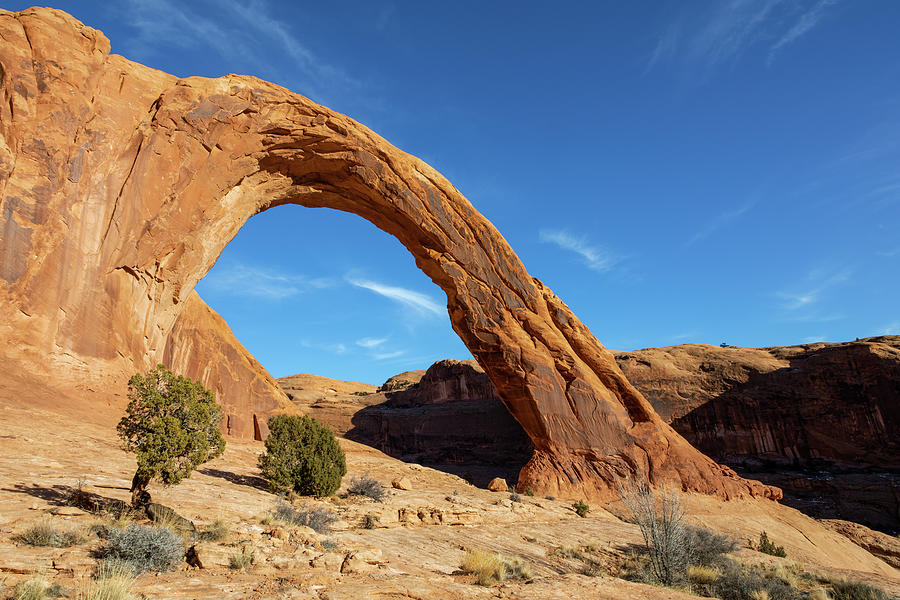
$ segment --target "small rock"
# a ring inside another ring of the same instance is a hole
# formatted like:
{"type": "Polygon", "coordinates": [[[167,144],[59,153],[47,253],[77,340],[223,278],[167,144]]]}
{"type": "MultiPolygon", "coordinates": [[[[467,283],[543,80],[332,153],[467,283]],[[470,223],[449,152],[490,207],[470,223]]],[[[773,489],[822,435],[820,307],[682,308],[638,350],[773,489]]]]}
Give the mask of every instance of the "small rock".
{"type": "Polygon", "coordinates": [[[326,552],[314,558],[309,564],[314,568],[323,568],[329,570],[340,570],[345,558],[343,554],[332,552],[326,552]]]}
{"type": "Polygon", "coordinates": [[[408,477],[399,477],[392,480],[391,484],[393,488],[400,490],[408,491],[413,489],[412,484],[408,477]]]}
{"type": "Polygon", "coordinates": [[[375,572],[378,568],[377,565],[373,565],[353,555],[348,555],[341,565],[340,573],[351,574],[363,574],[375,572]]]}
{"type": "Polygon", "coordinates": [[[507,492],[509,488],[505,479],[497,477],[491,480],[488,485],[487,489],[493,492],[507,492]]]}
{"type": "Polygon", "coordinates": [[[52,514],[60,516],[80,516],[85,514],[85,511],[79,508],[72,506],[62,506],[51,510],[52,514]]]}

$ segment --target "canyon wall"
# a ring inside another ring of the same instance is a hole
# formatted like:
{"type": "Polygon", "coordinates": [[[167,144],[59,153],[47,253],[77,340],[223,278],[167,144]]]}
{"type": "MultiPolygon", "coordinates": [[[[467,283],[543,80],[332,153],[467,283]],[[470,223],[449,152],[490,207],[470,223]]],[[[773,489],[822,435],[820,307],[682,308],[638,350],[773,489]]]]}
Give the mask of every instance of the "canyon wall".
{"type": "MultiPolygon", "coordinates": [[[[177,78],[110,54],[106,36],[58,10],[34,8],[18,13],[0,12],[0,245],[0,322],[5,358],[56,380],[89,382],[101,374],[122,373],[122,379],[161,360],[195,287],[242,225],[256,213],[287,203],[356,213],[397,238],[414,256],[417,266],[445,292],[452,327],[485,370],[504,404],[534,444],[534,452],[519,476],[535,493],[588,498],[610,498],[621,478],[636,477],[725,498],[749,495],[780,497],[777,489],[744,479],[700,453],[667,425],[625,377],[613,358],[561,300],[527,271],[503,237],[446,179],[422,161],[399,150],[366,127],[284,88],[247,76],[177,78]]],[[[183,363],[201,365],[205,359],[180,357],[183,363]]],[[[225,396],[226,412],[234,399],[225,396]]]]}

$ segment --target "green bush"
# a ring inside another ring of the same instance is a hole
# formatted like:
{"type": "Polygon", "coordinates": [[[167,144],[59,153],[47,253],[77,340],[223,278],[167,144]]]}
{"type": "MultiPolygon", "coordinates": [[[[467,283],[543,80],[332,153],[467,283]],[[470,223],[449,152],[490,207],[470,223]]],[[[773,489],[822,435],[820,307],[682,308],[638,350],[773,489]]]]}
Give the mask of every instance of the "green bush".
{"type": "Polygon", "coordinates": [[[222,454],[226,444],[219,428],[221,409],[215,402],[214,395],[199,382],[173,373],[161,364],[144,376],[137,374],[130,379],[128,385],[129,406],[116,428],[124,450],[136,453],[137,467],[131,486],[133,506],[145,504],[150,500],[146,488],[152,480],[159,480],[165,485],[175,485],[188,476],[196,467],[222,454]]]}
{"type": "Polygon", "coordinates": [[[340,486],[341,480],[346,473],[345,457],[333,433],[328,427],[309,417],[290,415],[277,415],[270,418],[268,422],[270,433],[265,442],[266,452],[259,456],[259,467],[274,493],[285,494],[292,492],[301,495],[310,495],[321,497],[332,495],[340,486]]]}
{"type": "Polygon", "coordinates": [[[760,539],[757,548],[759,552],[778,557],[786,558],[786,552],[783,546],[777,546],[769,540],[767,534],[764,530],[760,535],[760,539]]]}
{"type": "Polygon", "coordinates": [[[168,528],[160,528],[132,524],[122,530],[111,530],[107,539],[107,545],[101,552],[104,559],[125,563],[137,574],[146,571],[154,571],[161,572],[173,570],[182,563],[184,556],[184,547],[181,537],[168,528]]]}
{"type": "Polygon", "coordinates": [[[582,500],[578,500],[580,501],[575,502],[572,506],[578,516],[584,518],[588,514],[590,510],[589,505],[582,500]]]}

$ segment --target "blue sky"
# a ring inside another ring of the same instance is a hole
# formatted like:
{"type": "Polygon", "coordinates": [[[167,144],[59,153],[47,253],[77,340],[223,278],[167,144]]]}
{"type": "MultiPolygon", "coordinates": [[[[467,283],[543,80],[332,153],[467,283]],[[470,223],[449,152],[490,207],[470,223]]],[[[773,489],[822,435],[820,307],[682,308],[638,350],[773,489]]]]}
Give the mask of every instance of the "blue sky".
{"type": "MultiPolygon", "coordinates": [[[[250,73],[278,83],[355,118],[445,174],[506,237],[531,273],[549,285],[610,349],[629,349],[689,342],[759,346],[836,341],[900,331],[900,1],[744,0],[567,3],[491,2],[320,2],[143,0],[132,2],[58,2],[54,4],[108,34],[115,53],[180,76],[250,73]]],[[[250,220],[197,290],[227,320],[240,340],[276,376],[305,372],[374,383],[445,357],[467,358],[467,351],[449,327],[444,295],[416,266],[400,243],[352,214],[282,206],[250,220]]]]}

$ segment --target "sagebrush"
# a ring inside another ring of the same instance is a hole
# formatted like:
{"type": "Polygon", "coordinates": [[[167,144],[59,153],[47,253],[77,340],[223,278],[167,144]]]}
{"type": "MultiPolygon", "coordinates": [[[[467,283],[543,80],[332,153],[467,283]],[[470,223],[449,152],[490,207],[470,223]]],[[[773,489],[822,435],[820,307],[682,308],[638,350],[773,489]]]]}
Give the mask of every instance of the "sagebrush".
{"type": "Polygon", "coordinates": [[[128,565],[135,574],[150,571],[163,572],[173,570],[182,563],[185,551],[181,537],[169,529],[133,524],[122,530],[110,530],[107,539],[107,544],[101,552],[104,558],[122,562],[128,565]]]}
{"type": "Polygon", "coordinates": [[[369,498],[377,502],[382,502],[388,495],[387,489],[376,479],[367,474],[356,476],[350,479],[348,486],[348,491],[350,494],[364,496],[369,498]]]}

